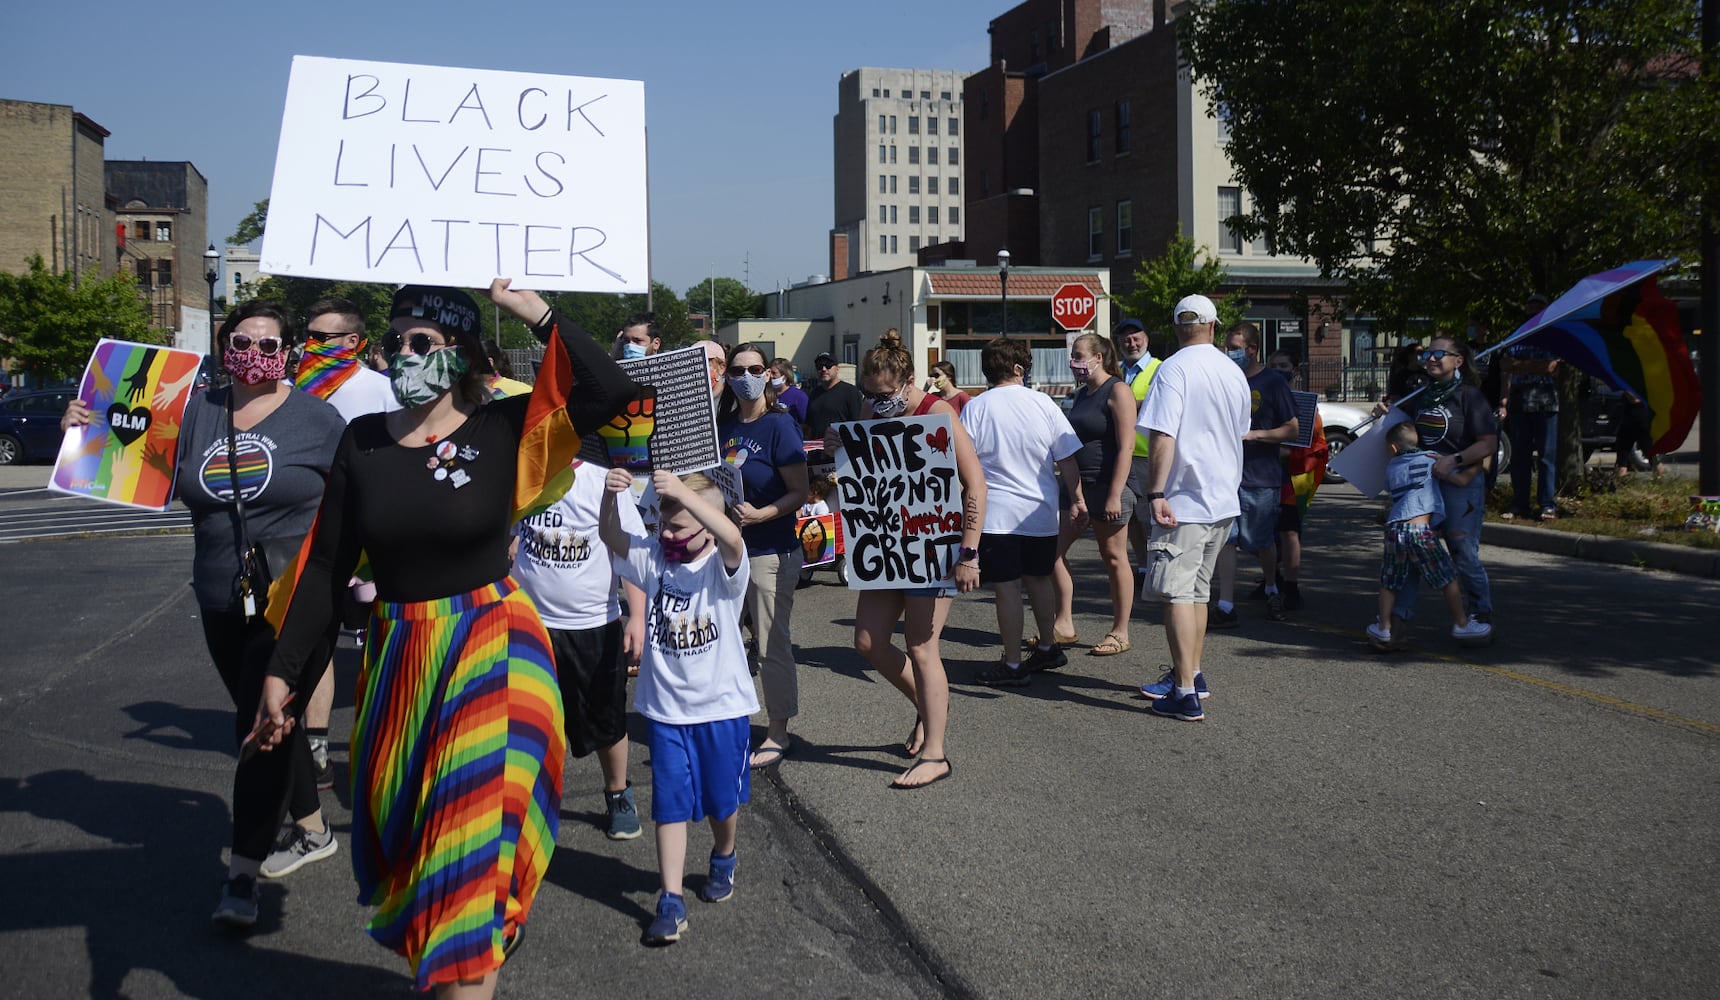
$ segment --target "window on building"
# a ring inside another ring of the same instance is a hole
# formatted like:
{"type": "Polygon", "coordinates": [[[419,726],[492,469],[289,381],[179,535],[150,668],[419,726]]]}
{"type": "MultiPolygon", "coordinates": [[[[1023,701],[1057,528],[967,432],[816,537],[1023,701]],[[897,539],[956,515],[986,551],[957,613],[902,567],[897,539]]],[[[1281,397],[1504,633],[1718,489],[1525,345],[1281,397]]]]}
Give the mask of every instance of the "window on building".
{"type": "Polygon", "coordinates": [[[1214,108],[1217,131],[1217,141],[1221,143],[1228,142],[1230,135],[1230,124],[1231,112],[1226,103],[1220,102],[1214,108]]]}
{"type": "Polygon", "coordinates": [[[920,179],[919,175],[911,175],[909,178],[909,194],[920,194],[920,179]]]}
{"type": "Polygon", "coordinates": [[[148,241],[151,239],[149,223],[140,221],[134,223],[133,230],[133,239],[139,241],[148,241]]]}
{"type": "Polygon", "coordinates": [[[878,117],[878,130],[881,135],[886,133],[887,129],[887,116],[880,114],[878,117]]]}
{"type": "Polygon", "coordinates": [[[1241,235],[1233,227],[1231,220],[1241,213],[1240,187],[1218,187],[1217,192],[1219,234],[1219,248],[1221,252],[1240,253],[1242,249],[1241,235]]]}
{"type": "Polygon", "coordinates": [[[879,88],[872,88],[872,98],[878,98],[881,96],[879,88]]]}
{"type": "Polygon", "coordinates": [[[1086,153],[1087,163],[1097,162],[1101,157],[1102,127],[1102,115],[1098,109],[1092,109],[1087,114],[1087,134],[1086,153]]]}
{"type": "Polygon", "coordinates": [[[895,134],[897,130],[897,117],[892,114],[889,118],[889,131],[891,134],[895,134]]]}
{"type": "Polygon", "coordinates": [[[879,222],[881,224],[887,224],[888,220],[888,205],[879,205],[879,211],[880,215],[879,222]]]}
{"type": "Polygon", "coordinates": [[[157,260],[157,285],[163,287],[171,287],[173,283],[173,261],[168,258],[162,258],[157,260]]]}
{"type": "Polygon", "coordinates": [[[917,253],[920,248],[920,237],[916,236],[910,236],[909,241],[909,251],[912,253],[917,253]]]}
{"type": "MultiPolygon", "coordinates": [[[[960,195],[960,181],[959,177],[953,176],[948,178],[947,191],[950,195],[960,195]]],[[[955,150],[951,150],[952,156],[955,150]]]]}
{"type": "Polygon", "coordinates": [[[937,135],[939,130],[939,119],[935,116],[928,116],[926,120],[927,135],[937,135]]]}
{"type": "Polygon", "coordinates": [[[935,234],[929,237],[928,236],[927,246],[932,246],[941,242],[941,237],[935,234]]]}
{"type": "Polygon", "coordinates": [[[940,100],[947,102],[951,101],[952,97],[952,93],[949,91],[944,91],[940,93],[940,100]]]}
{"type": "Polygon", "coordinates": [[[959,135],[959,123],[960,119],[957,117],[949,117],[947,120],[947,134],[952,137],[959,135]]]}
{"type": "Polygon", "coordinates": [[[1131,108],[1129,99],[1121,99],[1115,103],[1115,153],[1124,154],[1130,152],[1131,144],[1131,108]]]}
{"type": "Polygon", "coordinates": [[[898,193],[898,180],[897,175],[890,175],[889,193],[894,194],[898,193]]]}
{"type": "Polygon", "coordinates": [[[891,224],[896,224],[898,221],[898,206],[894,205],[889,206],[890,212],[890,216],[889,220],[891,224]]]}
{"type": "Polygon", "coordinates": [[[929,146],[927,149],[927,163],[930,165],[937,165],[939,161],[939,148],[935,146],[929,146]]]}
{"type": "Polygon", "coordinates": [[[908,162],[911,164],[920,164],[920,147],[911,145],[908,149],[908,162]]]}
{"type": "Polygon", "coordinates": [[[960,225],[960,208],[952,206],[949,210],[948,215],[948,223],[952,225],[960,225]]]}
{"type": "Polygon", "coordinates": [[[169,242],[172,240],[172,230],[171,223],[166,221],[158,221],[155,226],[156,230],[156,241],[169,242]]]}
{"type": "Polygon", "coordinates": [[[888,89],[884,89],[882,97],[888,100],[891,96],[891,91],[888,89]]]}
{"type": "Polygon", "coordinates": [[[1126,199],[1117,201],[1116,214],[1116,253],[1120,256],[1132,254],[1132,201],[1126,199]]]}
{"type": "Polygon", "coordinates": [[[908,134],[915,135],[919,134],[919,128],[920,118],[917,116],[908,116],[908,134]]]}
{"type": "Polygon", "coordinates": [[[893,235],[889,237],[890,245],[890,253],[894,254],[898,253],[898,238],[893,235]]]}
{"type": "Polygon", "coordinates": [[[947,151],[947,164],[953,166],[959,165],[959,147],[950,147],[947,151]]]}
{"type": "Polygon", "coordinates": [[[939,224],[939,212],[940,210],[938,206],[927,206],[927,223],[933,225],[939,224]]]}
{"type": "Polygon", "coordinates": [[[888,236],[880,235],[879,238],[880,243],[879,251],[880,255],[888,253],[888,236]]]}
{"type": "Polygon", "coordinates": [[[909,225],[918,225],[921,220],[921,212],[919,206],[909,206],[909,225]]]}
{"type": "Polygon", "coordinates": [[[1089,207],[1088,216],[1089,240],[1088,256],[1090,260],[1096,260],[1102,258],[1103,242],[1103,212],[1100,206],[1089,207]]]}
{"type": "Polygon", "coordinates": [[[889,147],[889,162],[893,164],[897,162],[897,148],[894,144],[889,147]]]}
{"type": "Polygon", "coordinates": [[[878,148],[878,162],[884,165],[887,161],[887,148],[884,144],[880,144],[878,148]]]}
{"type": "Polygon", "coordinates": [[[920,91],[920,99],[923,101],[930,101],[930,91],[920,91]]]}
{"type": "Polygon", "coordinates": [[[931,195],[935,195],[939,194],[939,178],[936,176],[927,177],[927,193],[931,195]]]}
{"type": "Polygon", "coordinates": [[[136,275],[140,287],[151,287],[153,283],[152,279],[153,271],[153,261],[148,259],[140,259],[135,261],[136,275]]]}
{"type": "Polygon", "coordinates": [[[888,179],[886,175],[880,174],[878,179],[879,181],[879,194],[884,194],[888,193],[888,179]]]}

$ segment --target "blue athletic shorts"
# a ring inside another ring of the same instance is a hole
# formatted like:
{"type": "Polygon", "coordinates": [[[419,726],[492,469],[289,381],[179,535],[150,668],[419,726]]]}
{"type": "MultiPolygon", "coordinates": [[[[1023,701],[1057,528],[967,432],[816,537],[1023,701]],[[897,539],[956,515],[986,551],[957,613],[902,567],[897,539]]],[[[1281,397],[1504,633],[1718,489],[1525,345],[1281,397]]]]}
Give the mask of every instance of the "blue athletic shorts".
{"type": "Polygon", "coordinates": [[[1275,545],[1281,493],[1281,487],[1252,488],[1242,487],[1239,494],[1241,513],[1237,520],[1239,533],[1238,548],[1245,552],[1257,552],[1275,545]]]}
{"type": "Polygon", "coordinates": [[[656,823],[697,822],[710,816],[721,821],[736,812],[741,804],[750,800],[749,719],[745,718],[681,725],[648,720],[653,785],[651,815],[656,823]]]}

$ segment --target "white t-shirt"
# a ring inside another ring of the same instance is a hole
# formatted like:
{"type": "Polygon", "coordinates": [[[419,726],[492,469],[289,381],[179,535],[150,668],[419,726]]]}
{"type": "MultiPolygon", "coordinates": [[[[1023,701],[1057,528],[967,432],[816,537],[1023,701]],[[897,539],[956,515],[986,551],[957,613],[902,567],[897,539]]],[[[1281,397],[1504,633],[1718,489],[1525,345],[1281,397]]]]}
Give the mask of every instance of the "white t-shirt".
{"type": "Polygon", "coordinates": [[[746,559],[730,574],[714,544],[694,563],[667,563],[658,540],[641,532],[633,533],[628,559],[616,563],[622,578],[642,588],[647,598],[647,633],[635,695],[635,709],[652,721],[680,725],[745,718],[759,710],[740,632],[741,603],[750,576],[746,559]]]}
{"type": "Polygon", "coordinates": [[[1241,369],[1222,351],[1211,344],[1196,344],[1182,348],[1159,366],[1138,418],[1137,431],[1143,434],[1156,429],[1175,439],[1174,455],[1164,491],[1173,514],[1179,523],[1209,524],[1240,514],[1239,494],[1243,457],[1242,439],[1250,424],[1250,390],[1241,369]]]}
{"type": "Polygon", "coordinates": [[[799,516],[805,518],[826,515],[831,512],[828,502],[823,500],[805,502],[800,509],[799,516]]]}
{"type": "Polygon", "coordinates": [[[981,463],[987,489],[983,532],[1040,537],[1058,535],[1058,491],[1053,464],[1080,451],[1081,442],[1057,404],[1045,394],[1018,384],[994,387],[971,399],[959,416],[971,439],[981,463]]]}
{"type": "MultiPolygon", "coordinates": [[[[575,478],[565,497],[545,510],[521,521],[516,527],[518,545],[512,574],[533,600],[546,627],[562,630],[583,630],[601,627],[620,617],[615,561],[600,539],[598,529],[605,470],[600,466],[574,461],[575,478]]],[[[645,531],[636,506],[625,499],[617,505],[621,524],[629,533],[643,536],[645,531]]]]}
{"type": "Polygon", "coordinates": [[[326,398],[349,424],[356,417],[371,413],[394,411],[402,408],[394,394],[388,377],[361,363],[356,373],[326,398]]]}

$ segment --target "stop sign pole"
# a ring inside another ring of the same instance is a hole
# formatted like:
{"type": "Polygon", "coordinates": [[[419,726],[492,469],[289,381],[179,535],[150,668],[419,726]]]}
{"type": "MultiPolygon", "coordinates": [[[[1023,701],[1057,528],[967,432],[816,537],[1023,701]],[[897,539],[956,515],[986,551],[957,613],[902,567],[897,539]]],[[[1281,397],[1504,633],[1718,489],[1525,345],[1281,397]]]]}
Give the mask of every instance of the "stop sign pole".
{"type": "Polygon", "coordinates": [[[1067,283],[1060,287],[1052,297],[1052,312],[1054,320],[1067,332],[1076,332],[1086,329],[1095,319],[1097,303],[1096,296],[1086,285],[1078,283],[1067,283]]]}

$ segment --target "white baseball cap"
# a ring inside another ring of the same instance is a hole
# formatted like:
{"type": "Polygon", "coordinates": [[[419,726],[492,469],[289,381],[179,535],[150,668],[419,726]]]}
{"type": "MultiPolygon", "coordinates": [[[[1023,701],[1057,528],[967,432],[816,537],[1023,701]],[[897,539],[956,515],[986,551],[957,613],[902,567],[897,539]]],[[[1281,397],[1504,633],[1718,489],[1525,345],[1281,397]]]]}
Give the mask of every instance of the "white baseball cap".
{"type": "Polygon", "coordinates": [[[1207,296],[1197,294],[1184,297],[1178,302],[1172,311],[1172,323],[1179,322],[1182,315],[1186,313],[1194,313],[1193,323],[1215,323],[1218,319],[1215,305],[1207,296]]]}

